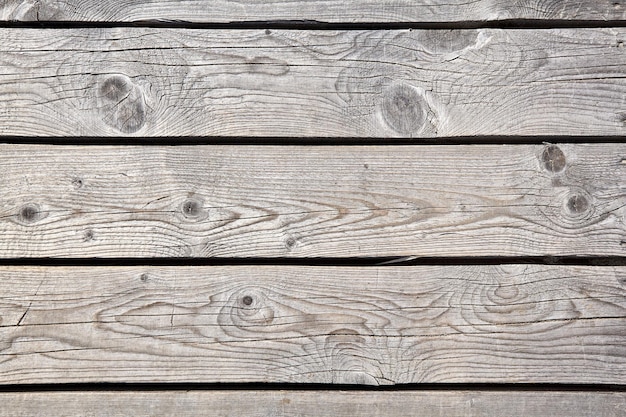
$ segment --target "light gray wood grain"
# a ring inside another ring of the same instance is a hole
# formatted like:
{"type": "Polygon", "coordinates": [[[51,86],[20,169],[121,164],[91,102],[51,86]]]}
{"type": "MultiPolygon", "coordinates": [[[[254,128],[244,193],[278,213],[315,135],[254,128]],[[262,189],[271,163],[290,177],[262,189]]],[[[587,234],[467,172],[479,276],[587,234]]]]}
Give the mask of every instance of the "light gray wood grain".
{"type": "Polygon", "coordinates": [[[354,137],[403,137],[410,138],[488,135],[584,135],[621,136],[626,134],[626,28],[592,29],[514,30],[487,29],[443,31],[426,30],[376,31],[201,30],[174,30],[143,28],[111,28],[48,30],[0,28],[0,124],[0,135],[49,136],[205,136],[354,137]]]}
{"type": "Polygon", "coordinates": [[[343,391],[141,391],[119,392],[46,392],[0,393],[0,416],[9,417],[100,416],[104,417],[151,416],[168,416],[193,417],[205,415],[220,416],[278,417],[309,416],[350,417],[354,416],[373,417],[394,417],[398,416],[431,417],[493,417],[497,416],[520,417],[570,416],[605,417],[622,417],[626,412],[626,396],[619,392],[535,391],[420,391],[399,392],[343,391]]]}
{"type": "Polygon", "coordinates": [[[282,257],[487,256],[624,256],[626,252],[626,144],[415,146],[185,146],[179,147],[14,145],[0,144],[0,257],[282,257]]]}
{"type": "Polygon", "coordinates": [[[270,0],[263,1],[245,0],[234,1],[224,0],[141,0],[37,0],[3,0],[0,10],[0,19],[24,21],[65,21],[130,22],[148,20],[207,23],[302,20],[342,23],[371,22],[451,22],[496,21],[513,19],[594,21],[625,20],[626,3],[622,0],[533,0],[519,1],[497,0],[390,0],[382,2],[374,0],[308,0],[304,1],[270,0]]]}
{"type": "Polygon", "coordinates": [[[0,270],[0,384],[91,382],[258,382],[387,384],[402,383],[626,383],[626,267],[566,267],[531,265],[473,266],[366,267],[256,266],[155,267],[5,267],[0,270]]]}

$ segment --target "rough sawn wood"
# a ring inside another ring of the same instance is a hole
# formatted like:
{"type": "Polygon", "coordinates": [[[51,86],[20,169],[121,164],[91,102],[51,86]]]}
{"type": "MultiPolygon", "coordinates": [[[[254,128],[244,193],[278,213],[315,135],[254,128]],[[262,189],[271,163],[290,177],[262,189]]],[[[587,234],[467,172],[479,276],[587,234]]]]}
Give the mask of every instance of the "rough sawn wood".
{"type": "Polygon", "coordinates": [[[626,28],[601,29],[502,30],[498,29],[459,30],[325,31],[263,30],[180,30],[145,28],[104,28],[64,30],[0,29],[0,121],[0,135],[21,136],[203,136],[411,138],[480,136],[516,136],[534,135],[619,136],[626,135],[626,28]]]}
{"type": "Polygon", "coordinates": [[[626,249],[626,144],[571,145],[371,146],[178,146],[72,146],[0,144],[0,258],[46,257],[163,258],[175,257],[244,258],[339,258],[417,256],[425,257],[564,256],[624,256],[626,249]]]}
{"type": "Polygon", "coordinates": [[[621,417],[626,413],[626,396],[620,392],[564,391],[465,391],[425,390],[397,392],[347,391],[235,391],[204,391],[48,392],[0,393],[0,417],[85,417],[167,416],[194,417],[199,415],[273,417],[313,416],[344,417],[360,416],[367,417],[393,417],[400,416],[423,417],[491,417],[495,416],[520,417],[570,416],[621,417]]]}
{"type": "Polygon", "coordinates": [[[534,265],[378,267],[255,266],[155,267],[5,267],[0,272],[0,384],[95,382],[256,382],[389,384],[404,383],[515,383],[626,384],[626,267],[567,267],[534,265]]]}
{"type": "Polygon", "coordinates": [[[622,0],[529,0],[521,1],[499,0],[388,0],[383,2],[374,0],[308,0],[304,1],[272,0],[257,1],[253,0],[152,0],[148,2],[141,0],[3,0],[0,10],[0,20],[34,21],[123,22],[152,21],[179,23],[186,22],[205,23],[310,21],[340,23],[387,22],[456,23],[460,25],[470,22],[514,20],[540,20],[582,22],[593,21],[606,22],[626,19],[626,3],[622,0]]]}

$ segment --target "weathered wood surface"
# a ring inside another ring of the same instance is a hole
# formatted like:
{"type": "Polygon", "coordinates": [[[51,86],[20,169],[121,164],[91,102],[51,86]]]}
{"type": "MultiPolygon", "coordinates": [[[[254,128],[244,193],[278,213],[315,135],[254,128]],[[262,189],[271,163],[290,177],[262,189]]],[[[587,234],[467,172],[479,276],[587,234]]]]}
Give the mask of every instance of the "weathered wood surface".
{"type": "Polygon", "coordinates": [[[310,416],[349,417],[355,416],[372,417],[394,417],[398,416],[429,417],[492,417],[496,416],[519,417],[571,416],[602,417],[622,417],[626,412],[626,395],[620,392],[526,391],[420,391],[401,392],[342,391],[141,391],[119,392],[46,392],[0,393],[0,417],[11,417],[100,416],[105,417],[150,416],[154,417],[165,416],[195,417],[199,415],[273,417],[310,416]]]}
{"type": "Polygon", "coordinates": [[[233,1],[225,0],[134,0],[113,1],[93,0],[3,0],[0,10],[0,20],[37,21],[129,22],[151,20],[214,23],[303,20],[340,23],[371,22],[456,22],[515,20],[529,20],[606,21],[626,19],[626,3],[622,0],[531,0],[521,1],[499,0],[392,0],[383,2],[374,0],[316,0],[308,1],[268,0],[264,1],[246,0],[233,1]]]}
{"type": "Polygon", "coordinates": [[[62,30],[6,29],[0,29],[0,134],[24,136],[188,136],[371,137],[451,137],[485,135],[592,135],[613,136],[626,134],[626,28],[594,29],[510,30],[493,29],[438,31],[433,30],[363,31],[213,30],[175,30],[144,28],[105,28],[62,30]]]}
{"type": "Polygon", "coordinates": [[[245,146],[69,146],[0,144],[0,257],[281,257],[494,256],[622,256],[626,254],[626,144],[414,146],[321,146],[317,147],[245,146]]]}
{"type": "Polygon", "coordinates": [[[389,384],[429,382],[468,383],[626,383],[626,267],[565,267],[534,265],[494,266],[344,267],[229,266],[181,267],[7,267],[0,269],[0,384],[88,382],[260,382],[389,384]]]}

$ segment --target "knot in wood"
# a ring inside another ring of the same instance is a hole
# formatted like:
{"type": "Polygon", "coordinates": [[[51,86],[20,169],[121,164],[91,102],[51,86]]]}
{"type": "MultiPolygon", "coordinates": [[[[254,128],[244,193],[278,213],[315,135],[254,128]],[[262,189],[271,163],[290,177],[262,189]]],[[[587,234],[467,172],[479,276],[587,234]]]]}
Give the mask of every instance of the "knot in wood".
{"type": "Polygon", "coordinates": [[[408,85],[399,84],[392,86],[383,92],[382,115],[388,126],[398,133],[409,136],[418,134],[423,128],[426,121],[427,105],[423,97],[416,88],[408,85]]]}
{"type": "Polygon", "coordinates": [[[19,220],[24,223],[33,223],[40,219],[41,215],[39,206],[32,203],[28,203],[20,208],[18,215],[19,220]]]}
{"type": "Polygon", "coordinates": [[[284,244],[287,250],[291,251],[292,250],[297,246],[297,240],[296,238],[292,236],[288,236],[284,241],[284,244]]]}
{"type": "Polygon", "coordinates": [[[85,231],[83,235],[83,240],[86,242],[90,241],[94,239],[94,234],[92,230],[90,229],[89,229],[85,231]]]}
{"type": "Polygon", "coordinates": [[[594,208],[592,203],[594,198],[585,190],[579,187],[573,187],[565,198],[562,205],[562,211],[564,218],[568,220],[573,225],[579,226],[583,223],[593,219],[594,208]]]}
{"type": "Polygon", "coordinates": [[[124,133],[135,133],[144,126],[146,117],[146,108],[143,95],[141,89],[130,80],[130,78],[124,75],[114,75],[108,77],[100,84],[99,91],[99,97],[101,100],[101,110],[103,113],[103,119],[106,124],[124,133]]]}
{"type": "Polygon", "coordinates": [[[579,194],[575,194],[570,196],[567,202],[567,208],[569,212],[575,215],[579,215],[586,212],[589,208],[590,205],[588,199],[583,195],[579,194]]]}
{"type": "Polygon", "coordinates": [[[543,151],[541,156],[541,160],[544,168],[548,171],[554,173],[562,172],[566,165],[566,159],[564,154],[558,146],[554,145],[547,145],[543,151]]]}
{"type": "Polygon", "coordinates": [[[242,299],[242,301],[243,305],[248,306],[252,305],[254,301],[253,297],[249,295],[245,295],[242,299]]]}
{"type": "Polygon", "coordinates": [[[201,215],[202,210],[202,206],[200,202],[194,199],[188,199],[183,202],[181,207],[181,211],[185,217],[190,218],[195,218],[201,215]]]}

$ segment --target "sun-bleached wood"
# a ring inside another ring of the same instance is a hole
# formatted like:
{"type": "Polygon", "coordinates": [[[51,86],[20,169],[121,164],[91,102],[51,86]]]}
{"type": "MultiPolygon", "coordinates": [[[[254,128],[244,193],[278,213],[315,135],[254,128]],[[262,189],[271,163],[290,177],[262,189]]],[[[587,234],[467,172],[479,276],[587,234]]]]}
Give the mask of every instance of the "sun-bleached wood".
{"type": "Polygon", "coordinates": [[[406,383],[626,383],[626,267],[568,267],[543,265],[375,267],[257,266],[9,267],[0,269],[0,384],[95,382],[257,382],[385,384],[406,383]]]}
{"type": "Polygon", "coordinates": [[[0,258],[43,257],[275,257],[306,258],[424,256],[624,256],[626,252],[626,144],[494,145],[440,146],[200,146],[69,146],[2,144],[0,150],[0,258]]]}
{"type": "Polygon", "coordinates": [[[320,417],[396,417],[400,416],[411,417],[495,417],[499,416],[520,417],[570,416],[621,417],[626,413],[626,396],[621,392],[557,391],[464,391],[426,390],[397,392],[346,391],[194,391],[64,392],[22,392],[0,393],[0,417],[78,417],[91,416],[95,417],[164,416],[195,417],[201,415],[228,416],[281,417],[303,416],[320,417]]]}
{"type": "Polygon", "coordinates": [[[509,0],[389,0],[384,2],[373,0],[314,0],[300,1],[278,0],[240,0],[236,1],[222,0],[123,0],[3,0],[0,10],[0,20],[38,21],[125,22],[143,21],[213,23],[276,21],[312,21],[342,23],[375,22],[443,22],[460,23],[476,21],[525,20],[556,20],[581,21],[606,21],[626,19],[626,3],[622,0],[530,0],[513,2],[509,0]]]}
{"type": "Polygon", "coordinates": [[[258,30],[180,30],[156,28],[106,28],[50,30],[0,28],[0,135],[35,136],[181,136],[396,137],[415,138],[496,135],[585,135],[622,136],[626,134],[626,27],[600,29],[503,30],[499,29],[456,30],[330,31],[258,30]]]}

